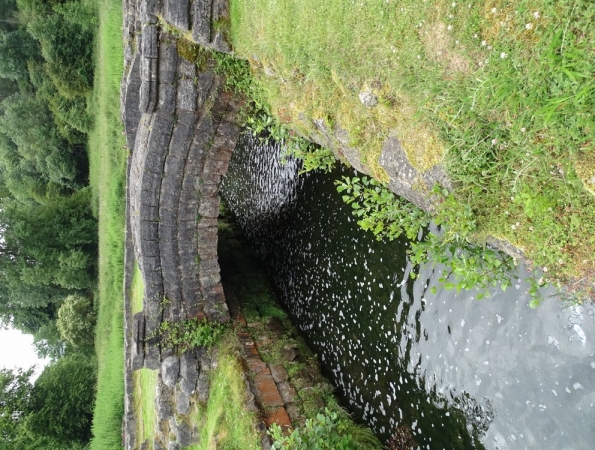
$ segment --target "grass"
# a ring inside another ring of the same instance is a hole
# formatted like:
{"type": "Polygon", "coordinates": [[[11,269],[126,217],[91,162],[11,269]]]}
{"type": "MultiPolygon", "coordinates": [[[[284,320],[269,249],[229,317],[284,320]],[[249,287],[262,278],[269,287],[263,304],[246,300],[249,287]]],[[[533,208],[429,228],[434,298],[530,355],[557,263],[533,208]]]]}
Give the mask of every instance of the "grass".
{"type": "Polygon", "coordinates": [[[192,450],[222,449],[229,450],[255,450],[260,448],[260,439],[255,426],[256,420],[254,413],[249,412],[245,407],[246,386],[243,375],[243,370],[238,359],[238,340],[230,333],[218,347],[218,367],[211,373],[209,399],[206,406],[199,406],[195,416],[196,422],[200,430],[200,443],[188,448],[192,450]]]}
{"type": "Polygon", "coordinates": [[[327,126],[347,129],[349,143],[359,149],[361,158],[375,177],[386,181],[386,175],[377,160],[389,130],[396,130],[411,163],[423,172],[442,162],[455,185],[455,198],[471,207],[477,224],[476,238],[479,242],[490,236],[505,239],[523,251],[545,277],[568,283],[595,274],[593,251],[595,244],[595,179],[595,122],[592,115],[595,102],[595,53],[591,47],[595,37],[595,4],[588,0],[486,0],[481,2],[365,0],[355,2],[303,0],[231,0],[231,34],[236,54],[249,60],[259,85],[277,118],[307,135],[316,132],[310,119],[323,120],[327,126]],[[379,101],[378,107],[365,108],[357,98],[362,91],[374,92],[379,101]]]}
{"type": "Polygon", "coordinates": [[[98,361],[98,377],[96,403],[93,420],[91,449],[104,450],[121,448],[121,429],[124,406],[123,311],[123,293],[122,288],[124,244],[125,176],[126,153],[122,149],[125,142],[121,133],[123,129],[119,109],[119,84],[123,69],[123,56],[121,26],[122,20],[121,2],[114,0],[99,0],[98,5],[99,27],[96,39],[94,90],[90,108],[94,113],[94,127],[89,137],[90,183],[93,191],[93,208],[99,220],[99,277],[95,303],[98,307],[98,317],[95,342],[98,361]]]}
{"type": "Polygon", "coordinates": [[[130,290],[131,314],[135,314],[143,310],[144,286],[142,274],[138,265],[139,264],[135,264],[134,269],[132,276],[132,280],[130,290]]]}
{"type": "Polygon", "coordinates": [[[157,382],[157,371],[144,368],[133,372],[134,394],[134,409],[136,416],[136,425],[137,427],[136,434],[138,442],[143,442],[149,438],[149,449],[153,449],[153,438],[155,435],[156,415],[155,406],[155,397],[157,382]]]}

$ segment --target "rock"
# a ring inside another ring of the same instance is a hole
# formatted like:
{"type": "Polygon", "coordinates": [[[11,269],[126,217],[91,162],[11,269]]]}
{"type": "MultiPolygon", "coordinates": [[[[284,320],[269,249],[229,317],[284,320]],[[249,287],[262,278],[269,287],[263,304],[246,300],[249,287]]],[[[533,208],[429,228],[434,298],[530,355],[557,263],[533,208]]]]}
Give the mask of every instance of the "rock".
{"type": "Polygon", "coordinates": [[[190,426],[186,422],[182,420],[178,420],[175,418],[170,418],[170,428],[176,437],[176,441],[179,446],[183,448],[188,446],[197,441],[198,441],[198,433],[194,433],[190,426]]]}
{"type": "Polygon", "coordinates": [[[280,383],[284,382],[288,380],[288,374],[284,367],[281,365],[271,365],[269,368],[271,372],[271,374],[276,383],[280,383]]]}
{"type": "Polygon", "coordinates": [[[139,448],[139,450],[149,450],[149,440],[147,439],[143,442],[142,442],[139,448]]]}
{"type": "Polygon", "coordinates": [[[372,93],[367,91],[363,91],[359,93],[359,99],[361,103],[365,106],[370,108],[373,107],[377,106],[378,102],[378,98],[372,93]]]}
{"type": "Polygon", "coordinates": [[[167,450],[180,450],[181,448],[180,444],[177,442],[169,442],[168,445],[167,450]]]}
{"type": "Polygon", "coordinates": [[[287,381],[283,381],[285,382],[278,383],[277,387],[285,405],[291,404],[296,400],[297,394],[294,388],[287,381]]]}
{"type": "Polygon", "coordinates": [[[156,450],[166,450],[166,449],[159,439],[156,436],[153,440],[153,449],[156,450]]]}
{"type": "Polygon", "coordinates": [[[160,422],[168,419],[172,417],[174,412],[173,409],[174,396],[174,392],[173,388],[168,387],[161,382],[159,382],[157,387],[157,391],[156,395],[155,402],[157,417],[160,422]]]}
{"type": "Polygon", "coordinates": [[[199,363],[195,352],[185,352],[180,358],[180,375],[182,379],[180,385],[182,391],[189,395],[193,394],[195,390],[199,375],[199,363]]]}
{"type": "Polygon", "coordinates": [[[161,368],[161,376],[164,384],[170,387],[174,387],[179,377],[180,369],[180,359],[176,356],[169,356],[162,361],[161,368]]]}
{"type": "Polygon", "coordinates": [[[210,381],[207,372],[202,371],[198,379],[197,386],[197,394],[198,402],[202,404],[206,404],[209,398],[210,381]]]}
{"type": "Polygon", "coordinates": [[[190,411],[190,396],[181,390],[177,390],[175,400],[176,412],[181,415],[187,415],[190,411]]]}

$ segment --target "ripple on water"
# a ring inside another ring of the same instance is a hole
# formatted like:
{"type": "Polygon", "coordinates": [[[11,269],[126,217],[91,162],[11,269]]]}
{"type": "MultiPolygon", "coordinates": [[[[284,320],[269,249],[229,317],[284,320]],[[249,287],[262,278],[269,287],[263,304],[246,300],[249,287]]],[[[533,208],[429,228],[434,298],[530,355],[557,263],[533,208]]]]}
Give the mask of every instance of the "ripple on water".
{"type": "Polygon", "coordinates": [[[297,176],[298,163],[291,160],[281,165],[280,148],[262,145],[259,141],[244,137],[244,147],[236,149],[221,190],[258,256],[266,265],[287,309],[322,361],[328,375],[339,388],[340,394],[353,413],[386,438],[399,424],[408,424],[421,448],[560,449],[588,449],[595,438],[595,376],[595,350],[590,338],[595,334],[595,308],[565,307],[560,301],[546,301],[536,311],[528,308],[527,286],[520,280],[515,288],[482,301],[473,301],[474,293],[431,292],[441,274],[439,269],[422,271],[414,283],[408,275],[412,268],[406,258],[407,242],[381,243],[360,231],[333,186],[333,180],[352,172],[342,169],[328,175],[297,176]]]}

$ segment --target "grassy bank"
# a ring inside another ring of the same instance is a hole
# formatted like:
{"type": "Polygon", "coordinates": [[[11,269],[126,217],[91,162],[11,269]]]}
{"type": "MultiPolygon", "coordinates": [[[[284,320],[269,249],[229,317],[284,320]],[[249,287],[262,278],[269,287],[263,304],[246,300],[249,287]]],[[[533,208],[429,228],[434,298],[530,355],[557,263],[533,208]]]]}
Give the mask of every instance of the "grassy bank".
{"type": "Polygon", "coordinates": [[[339,125],[348,131],[350,144],[357,147],[376,179],[387,179],[377,160],[390,129],[396,129],[411,163],[423,172],[442,162],[456,186],[456,199],[471,206],[476,224],[475,236],[480,243],[487,235],[505,239],[524,251],[546,278],[552,275],[565,283],[595,274],[593,250],[595,243],[595,126],[592,114],[595,98],[595,56],[593,52],[595,3],[585,0],[540,1],[485,0],[480,2],[364,0],[360,2],[316,1],[231,0],[231,33],[236,54],[249,60],[269,103],[278,119],[307,134],[313,131],[312,124],[303,117],[324,120],[329,127],[339,125]],[[363,107],[359,93],[370,92],[378,99],[377,107],[363,107]]]}
{"type": "Polygon", "coordinates": [[[94,114],[94,127],[89,138],[90,181],[93,192],[93,206],[99,221],[99,277],[95,303],[99,305],[96,335],[96,351],[98,359],[98,378],[96,403],[93,421],[93,431],[92,450],[121,449],[121,429],[124,401],[123,368],[123,295],[122,288],[124,244],[125,176],[126,153],[122,148],[125,144],[119,107],[119,84],[123,69],[123,55],[121,30],[122,16],[121,2],[114,0],[100,0],[98,4],[99,28],[96,40],[94,89],[91,110],[94,114]]]}

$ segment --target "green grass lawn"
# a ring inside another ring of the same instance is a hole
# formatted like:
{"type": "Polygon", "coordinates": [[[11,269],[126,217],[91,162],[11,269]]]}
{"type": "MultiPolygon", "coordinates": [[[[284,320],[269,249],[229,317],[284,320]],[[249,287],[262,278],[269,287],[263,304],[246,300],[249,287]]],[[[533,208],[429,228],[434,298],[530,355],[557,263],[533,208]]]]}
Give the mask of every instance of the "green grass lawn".
{"type": "Polygon", "coordinates": [[[95,124],[89,138],[90,182],[93,192],[93,206],[99,220],[99,279],[95,302],[98,306],[98,319],[95,339],[98,362],[98,375],[96,403],[93,421],[93,438],[90,448],[100,450],[121,449],[121,428],[124,405],[123,312],[123,283],[125,180],[126,153],[122,148],[125,144],[119,106],[119,84],[123,69],[123,54],[121,29],[122,17],[122,6],[119,0],[100,0],[98,4],[99,26],[96,42],[94,91],[91,106],[95,124]]]}
{"type": "Polygon", "coordinates": [[[595,274],[595,197],[595,124],[593,114],[595,99],[595,26],[595,3],[589,0],[487,0],[479,2],[400,0],[326,0],[231,0],[231,33],[236,55],[248,59],[276,118],[307,134],[314,129],[300,114],[348,129],[350,143],[358,148],[375,178],[386,181],[386,174],[376,161],[390,129],[396,129],[411,163],[422,171],[442,162],[456,186],[456,198],[472,207],[479,242],[487,236],[504,238],[525,252],[544,276],[567,282],[595,274]],[[380,101],[377,107],[365,108],[358,99],[360,91],[372,91],[380,101]]]}
{"type": "Polygon", "coordinates": [[[136,435],[139,444],[149,439],[149,449],[153,450],[153,439],[155,435],[156,421],[155,399],[157,382],[157,371],[143,368],[133,373],[134,393],[134,409],[136,416],[136,435]]]}

